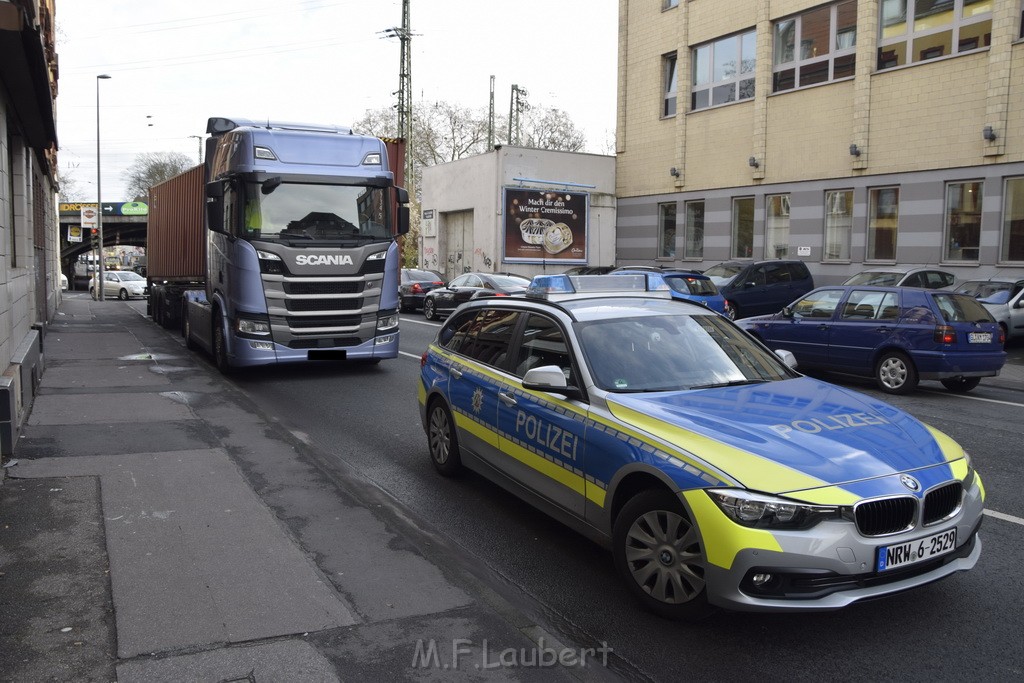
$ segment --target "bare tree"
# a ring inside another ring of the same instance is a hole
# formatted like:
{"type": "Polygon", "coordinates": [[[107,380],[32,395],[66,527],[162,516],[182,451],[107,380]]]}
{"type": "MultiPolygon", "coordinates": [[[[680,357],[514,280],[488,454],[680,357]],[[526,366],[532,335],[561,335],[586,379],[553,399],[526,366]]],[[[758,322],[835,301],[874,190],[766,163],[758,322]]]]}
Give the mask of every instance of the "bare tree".
{"type": "Polygon", "coordinates": [[[70,171],[64,172],[58,170],[57,176],[59,189],[58,193],[61,203],[70,203],[85,201],[84,191],[74,176],[70,171]]]}
{"type": "Polygon", "coordinates": [[[579,130],[564,111],[553,107],[547,108],[531,107],[526,115],[525,128],[525,138],[526,146],[540,149],[578,152],[582,150],[586,143],[586,137],[583,131],[579,130]]]}
{"type": "Polygon", "coordinates": [[[193,159],[180,152],[139,153],[123,176],[127,182],[126,193],[130,201],[147,201],[150,187],[175,176],[194,166],[193,159]]]}

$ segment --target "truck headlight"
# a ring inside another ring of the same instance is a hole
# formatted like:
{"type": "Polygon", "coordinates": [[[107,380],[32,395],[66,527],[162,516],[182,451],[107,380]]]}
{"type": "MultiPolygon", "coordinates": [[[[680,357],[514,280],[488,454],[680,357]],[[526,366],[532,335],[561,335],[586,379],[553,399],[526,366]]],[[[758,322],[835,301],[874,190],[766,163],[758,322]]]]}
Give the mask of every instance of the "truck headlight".
{"type": "Polygon", "coordinates": [[[737,489],[708,489],[707,493],[723,512],[733,521],[744,526],[758,528],[780,528],[797,529],[808,528],[825,519],[841,517],[841,508],[837,506],[826,506],[803,503],[779,497],[737,489]]]}
{"type": "Polygon", "coordinates": [[[396,312],[391,314],[385,315],[378,318],[377,327],[377,331],[380,332],[394,328],[399,325],[399,316],[396,312]]]}
{"type": "Polygon", "coordinates": [[[245,318],[238,318],[237,328],[239,334],[245,336],[266,336],[270,335],[270,326],[268,321],[245,318]]]}

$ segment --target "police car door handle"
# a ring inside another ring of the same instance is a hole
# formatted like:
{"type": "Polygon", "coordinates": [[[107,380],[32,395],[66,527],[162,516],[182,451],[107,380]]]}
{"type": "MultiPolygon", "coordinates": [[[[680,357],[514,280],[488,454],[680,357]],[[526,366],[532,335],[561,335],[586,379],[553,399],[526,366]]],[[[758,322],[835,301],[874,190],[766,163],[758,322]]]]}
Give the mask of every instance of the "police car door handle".
{"type": "Polygon", "coordinates": [[[463,375],[463,372],[458,369],[453,367],[450,371],[451,376],[456,379],[461,379],[463,375]]]}
{"type": "Polygon", "coordinates": [[[500,401],[507,406],[510,407],[517,405],[517,401],[513,396],[504,392],[499,392],[498,395],[500,401]]]}

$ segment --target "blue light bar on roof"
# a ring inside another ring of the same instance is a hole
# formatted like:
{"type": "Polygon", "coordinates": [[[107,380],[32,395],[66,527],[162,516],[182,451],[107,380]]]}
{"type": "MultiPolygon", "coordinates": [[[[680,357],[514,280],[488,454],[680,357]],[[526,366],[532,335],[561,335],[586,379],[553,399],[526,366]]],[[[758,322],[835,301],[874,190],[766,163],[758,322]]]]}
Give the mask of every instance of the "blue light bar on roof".
{"type": "Polygon", "coordinates": [[[667,289],[662,281],[652,282],[643,274],[635,274],[585,275],[573,276],[561,274],[562,275],[536,275],[527,289],[526,295],[535,298],[545,298],[553,294],[593,293],[602,292],[636,292],[655,291],[659,289],[667,289]]]}

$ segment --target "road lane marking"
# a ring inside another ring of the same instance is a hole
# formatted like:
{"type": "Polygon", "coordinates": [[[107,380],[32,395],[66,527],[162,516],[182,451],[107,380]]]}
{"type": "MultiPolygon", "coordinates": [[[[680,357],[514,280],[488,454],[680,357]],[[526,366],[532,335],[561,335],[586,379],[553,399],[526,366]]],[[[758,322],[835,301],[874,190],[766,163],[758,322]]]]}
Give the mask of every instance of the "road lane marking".
{"type": "Polygon", "coordinates": [[[436,327],[440,327],[441,323],[426,321],[428,320],[421,320],[405,318],[400,318],[400,322],[407,322],[411,323],[436,327]]]}
{"type": "Polygon", "coordinates": [[[417,360],[421,360],[422,356],[423,355],[418,355],[402,351],[399,351],[399,355],[405,356],[411,358],[413,358],[417,360]]]}
{"type": "Polygon", "coordinates": [[[958,394],[946,391],[931,389],[924,389],[925,392],[935,394],[951,396],[957,398],[998,404],[1017,407],[1024,407],[1024,404],[1020,403],[1000,400],[981,397],[962,394],[958,394]]]}
{"type": "Polygon", "coordinates": [[[993,510],[985,509],[983,514],[1002,520],[1024,526],[1024,518],[1022,518],[1007,514],[998,512],[993,510]]]}

